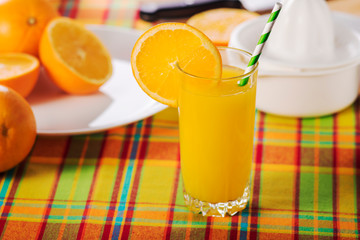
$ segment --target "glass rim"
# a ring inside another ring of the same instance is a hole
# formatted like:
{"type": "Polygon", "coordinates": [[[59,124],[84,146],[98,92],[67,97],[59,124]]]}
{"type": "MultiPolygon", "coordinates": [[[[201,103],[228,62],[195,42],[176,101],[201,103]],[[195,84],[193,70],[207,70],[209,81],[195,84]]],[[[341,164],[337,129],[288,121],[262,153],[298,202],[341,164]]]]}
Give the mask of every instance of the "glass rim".
{"type": "MultiPolygon", "coordinates": [[[[232,81],[236,79],[249,77],[249,76],[253,75],[256,70],[257,70],[259,63],[260,62],[256,62],[256,63],[251,71],[245,74],[237,75],[233,77],[222,78],[222,76],[220,79],[223,81],[232,81]]],[[[193,78],[204,79],[210,80],[219,81],[219,78],[213,78],[199,76],[189,73],[184,70],[179,66],[178,62],[176,62],[175,65],[178,70],[184,74],[193,78]]],[[[217,48],[218,50],[227,49],[244,54],[248,56],[249,56],[249,61],[250,61],[252,54],[249,52],[244,50],[231,47],[223,46],[217,46],[217,48]]]]}

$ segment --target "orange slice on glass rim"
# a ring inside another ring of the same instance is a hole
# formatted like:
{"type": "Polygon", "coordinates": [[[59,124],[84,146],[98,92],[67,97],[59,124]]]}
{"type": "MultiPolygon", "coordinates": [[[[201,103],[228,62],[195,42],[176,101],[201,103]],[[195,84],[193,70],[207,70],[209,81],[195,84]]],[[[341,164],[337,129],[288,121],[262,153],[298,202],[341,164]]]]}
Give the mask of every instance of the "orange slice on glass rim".
{"type": "Polygon", "coordinates": [[[145,93],[155,100],[159,102],[173,107],[177,107],[180,77],[179,71],[176,66],[177,64],[185,71],[194,75],[209,78],[220,78],[222,69],[220,52],[207,36],[198,30],[184,23],[163,23],[153,27],[144,33],[137,41],[133,49],[131,59],[132,70],[136,80],[145,93]]]}

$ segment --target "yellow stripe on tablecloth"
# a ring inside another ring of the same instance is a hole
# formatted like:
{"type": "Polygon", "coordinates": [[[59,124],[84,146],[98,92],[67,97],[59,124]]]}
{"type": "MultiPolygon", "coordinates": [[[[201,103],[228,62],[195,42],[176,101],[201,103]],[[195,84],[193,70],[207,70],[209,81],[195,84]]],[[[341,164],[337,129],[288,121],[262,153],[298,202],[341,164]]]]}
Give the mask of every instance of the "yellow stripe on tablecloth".
{"type": "Polygon", "coordinates": [[[144,161],[144,165],[146,168],[149,167],[162,167],[173,168],[177,167],[178,163],[178,160],[162,160],[152,159],[148,159],[144,161]]]}
{"type": "MultiPolygon", "coordinates": [[[[296,167],[292,165],[278,164],[269,164],[263,163],[261,167],[262,171],[282,172],[294,172],[295,168],[296,167]]],[[[318,173],[327,174],[332,174],[333,168],[331,167],[327,167],[307,166],[301,166],[299,170],[303,173],[309,173],[320,174],[318,173]]],[[[337,168],[338,175],[348,175],[352,176],[356,174],[356,169],[352,168],[345,167],[341,167],[337,168]]]]}
{"type": "Polygon", "coordinates": [[[338,199],[339,203],[338,208],[339,212],[344,213],[352,213],[356,212],[356,187],[354,179],[354,173],[345,175],[338,171],[339,175],[338,176],[338,191],[339,197],[338,199]]]}
{"type": "MultiPolygon", "coordinates": [[[[95,184],[92,196],[92,200],[97,201],[110,201],[113,190],[114,187],[118,187],[119,186],[114,186],[116,176],[119,166],[120,159],[111,159],[105,158],[101,160],[101,164],[98,170],[96,184],[95,184]]],[[[93,209],[90,211],[94,211],[93,209]]]]}
{"type": "MultiPolygon", "coordinates": [[[[84,142],[84,146],[77,166],[75,172],[72,183],[72,187],[70,189],[70,193],[68,197],[69,200],[73,200],[77,193],[76,190],[78,185],[78,181],[80,177],[82,168],[84,162],[85,156],[89,143],[90,138],[91,137],[87,136],[84,142]]],[[[67,203],[66,206],[65,210],[63,214],[64,218],[61,224],[59,231],[58,238],[56,239],[61,239],[63,236],[65,229],[67,221],[66,217],[70,215],[74,215],[77,216],[81,214],[82,215],[83,210],[73,209],[70,208],[69,203],[67,203]]]]}
{"type": "MultiPolygon", "coordinates": [[[[294,183],[294,177],[295,173],[289,169],[294,166],[282,166],[277,171],[269,170],[269,166],[262,166],[261,181],[260,196],[261,194],[260,205],[261,208],[271,208],[288,210],[293,209],[294,195],[293,197],[294,183]],[[280,169],[286,170],[288,171],[280,171],[280,169]]],[[[279,167],[278,165],[273,167],[279,167]]]]}
{"type": "Polygon", "coordinates": [[[55,180],[56,176],[59,166],[51,164],[43,164],[29,163],[26,168],[25,172],[20,182],[18,189],[16,193],[16,198],[40,199],[48,199],[52,190],[54,180],[55,180]]]}
{"type": "Polygon", "coordinates": [[[142,170],[137,199],[135,200],[138,202],[152,202],[161,204],[171,202],[171,196],[173,189],[174,184],[171,184],[174,182],[176,170],[174,166],[176,166],[176,162],[172,161],[174,164],[164,163],[158,162],[146,161],[142,170]]]}
{"type": "MultiPolygon", "coordinates": [[[[314,172],[318,173],[319,172],[320,154],[320,138],[321,140],[320,131],[320,121],[319,119],[315,119],[315,125],[314,142],[315,140],[314,149],[314,172]]],[[[314,197],[313,195],[314,199],[313,205],[314,209],[314,229],[317,230],[319,226],[318,223],[318,212],[317,214],[319,207],[319,176],[318,174],[314,174],[314,197]]]]}
{"type": "Polygon", "coordinates": [[[351,128],[355,127],[355,121],[354,121],[356,116],[355,115],[354,106],[351,106],[342,111],[337,114],[338,127],[341,129],[339,129],[341,132],[342,127],[351,127],[351,128]]]}
{"type": "Polygon", "coordinates": [[[337,147],[340,148],[355,148],[355,140],[354,129],[356,129],[355,122],[356,117],[355,112],[352,106],[339,113],[337,116],[337,140],[338,142],[337,147]]]}
{"type": "Polygon", "coordinates": [[[155,122],[160,120],[164,120],[172,122],[178,122],[178,112],[177,108],[172,108],[170,107],[154,115],[154,117],[153,117],[155,122]]]}

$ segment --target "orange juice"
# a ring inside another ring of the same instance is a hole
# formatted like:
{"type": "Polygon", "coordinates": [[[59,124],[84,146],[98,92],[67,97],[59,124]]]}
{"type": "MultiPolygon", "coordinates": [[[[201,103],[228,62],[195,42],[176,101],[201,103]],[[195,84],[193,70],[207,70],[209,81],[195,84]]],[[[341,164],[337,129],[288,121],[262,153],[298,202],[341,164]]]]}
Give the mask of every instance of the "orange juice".
{"type": "Polygon", "coordinates": [[[251,75],[249,83],[245,87],[240,87],[236,84],[244,70],[235,67],[223,66],[223,75],[221,80],[210,80],[205,84],[206,79],[198,79],[202,83],[198,85],[195,79],[190,76],[185,76],[180,93],[179,106],[180,138],[181,168],[185,191],[193,198],[210,203],[216,203],[233,201],[242,197],[250,179],[253,147],[256,85],[256,72],[251,75]]]}

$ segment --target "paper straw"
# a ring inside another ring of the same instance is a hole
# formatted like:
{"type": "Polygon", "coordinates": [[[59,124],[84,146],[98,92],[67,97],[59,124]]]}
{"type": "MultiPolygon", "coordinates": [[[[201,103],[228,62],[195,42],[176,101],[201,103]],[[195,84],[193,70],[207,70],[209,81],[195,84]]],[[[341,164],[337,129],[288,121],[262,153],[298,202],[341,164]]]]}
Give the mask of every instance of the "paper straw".
{"type": "MultiPolygon", "coordinates": [[[[279,2],[277,2],[274,7],[260,38],[254,51],[246,69],[244,73],[245,74],[246,74],[252,71],[255,65],[258,61],[261,54],[264,46],[271,32],[271,30],[279,14],[282,7],[282,4],[279,2]]],[[[250,77],[251,76],[248,76],[238,81],[238,86],[242,86],[246,85],[250,77]]]]}

